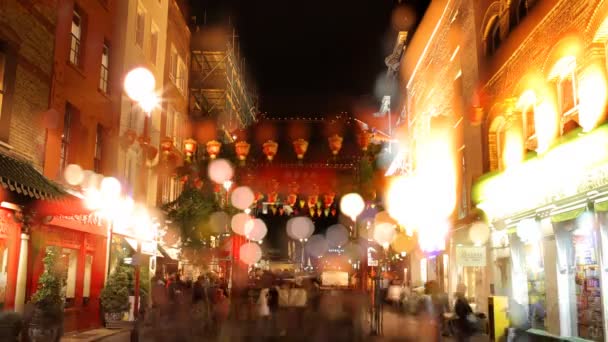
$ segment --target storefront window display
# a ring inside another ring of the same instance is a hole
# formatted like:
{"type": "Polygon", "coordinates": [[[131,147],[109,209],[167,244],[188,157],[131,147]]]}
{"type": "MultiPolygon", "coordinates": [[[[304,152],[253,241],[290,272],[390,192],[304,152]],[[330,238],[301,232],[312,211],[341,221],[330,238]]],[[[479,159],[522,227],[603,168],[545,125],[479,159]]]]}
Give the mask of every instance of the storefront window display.
{"type": "Polygon", "coordinates": [[[599,246],[594,221],[594,215],[590,212],[585,212],[576,219],[555,223],[556,234],[561,237],[558,240],[558,250],[562,258],[560,262],[562,269],[566,268],[575,274],[570,281],[574,283],[576,307],[574,311],[576,316],[572,318],[576,323],[576,336],[595,341],[604,341],[604,336],[602,294],[600,281],[601,271],[598,258],[599,246]]]}

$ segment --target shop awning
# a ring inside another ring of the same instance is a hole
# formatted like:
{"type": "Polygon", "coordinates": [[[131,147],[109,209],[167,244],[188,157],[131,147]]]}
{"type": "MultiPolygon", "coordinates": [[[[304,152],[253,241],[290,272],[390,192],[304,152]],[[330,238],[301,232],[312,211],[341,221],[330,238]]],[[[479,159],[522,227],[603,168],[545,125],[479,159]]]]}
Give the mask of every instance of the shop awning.
{"type": "Polygon", "coordinates": [[[551,221],[555,223],[563,222],[573,220],[577,218],[583,214],[587,209],[586,203],[585,205],[580,205],[562,210],[554,214],[551,214],[551,221]]]}
{"type": "Polygon", "coordinates": [[[22,197],[37,200],[35,207],[38,214],[43,215],[69,215],[86,214],[91,213],[84,206],[82,200],[68,193],[59,185],[45,177],[29,162],[16,156],[8,154],[4,152],[0,152],[0,186],[12,193],[22,197]]]}
{"type": "Polygon", "coordinates": [[[596,202],[595,201],[594,207],[596,212],[607,212],[608,210],[608,199],[605,199],[607,200],[596,202]]]}

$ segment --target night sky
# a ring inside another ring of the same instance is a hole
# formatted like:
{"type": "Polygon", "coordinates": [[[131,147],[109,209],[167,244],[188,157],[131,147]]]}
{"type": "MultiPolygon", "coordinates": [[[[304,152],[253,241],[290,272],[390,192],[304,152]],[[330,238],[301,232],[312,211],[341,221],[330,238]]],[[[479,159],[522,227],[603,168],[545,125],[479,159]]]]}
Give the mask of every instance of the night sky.
{"type": "Polygon", "coordinates": [[[238,31],[242,52],[246,60],[248,74],[257,86],[260,99],[260,110],[272,116],[322,116],[344,111],[353,111],[362,106],[379,106],[379,100],[374,93],[376,80],[386,73],[385,58],[392,51],[395,37],[395,27],[411,26],[417,23],[428,5],[429,0],[404,0],[403,3],[411,8],[411,14],[396,20],[393,14],[399,0],[316,0],[301,1],[277,0],[191,0],[191,14],[200,18],[207,17],[207,24],[227,24],[229,19],[238,31]]]}

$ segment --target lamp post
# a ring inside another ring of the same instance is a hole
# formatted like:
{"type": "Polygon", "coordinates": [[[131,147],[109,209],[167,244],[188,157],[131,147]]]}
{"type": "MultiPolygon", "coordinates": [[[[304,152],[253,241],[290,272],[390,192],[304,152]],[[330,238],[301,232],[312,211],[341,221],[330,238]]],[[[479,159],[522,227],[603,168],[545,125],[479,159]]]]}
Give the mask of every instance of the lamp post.
{"type": "MultiPolygon", "coordinates": [[[[126,76],[124,82],[124,89],[128,97],[133,101],[139,105],[146,115],[144,119],[143,137],[144,147],[149,138],[149,122],[152,111],[159,105],[159,99],[155,92],[155,77],[151,71],[143,67],[139,67],[130,71],[126,76]]],[[[137,242],[136,263],[135,263],[134,316],[137,320],[139,311],[140,281],[141,241],[138,235],[137,242]]],[[[142,175],[141,179],[144,183],[147,178],[143,176],[146,174],[145,163],[142,163],[142,175]]]]}

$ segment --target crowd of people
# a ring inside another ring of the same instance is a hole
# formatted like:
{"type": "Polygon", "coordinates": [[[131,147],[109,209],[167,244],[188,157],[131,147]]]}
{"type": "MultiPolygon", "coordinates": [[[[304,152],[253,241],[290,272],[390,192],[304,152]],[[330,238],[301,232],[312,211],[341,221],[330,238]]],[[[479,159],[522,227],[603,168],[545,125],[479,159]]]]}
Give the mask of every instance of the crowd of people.
{"type": "MultiPolygon", "coordinates": [[[[156,276],[151,283],[151,306],[141,313],[136,330],[140,341],[191,341],[203,339],[226,340],[286,338],[290,340],[364,340],[369,331],[364,331],[371,307],[370,296],[353,289],[323,289],[319,280],[312,277],[294,277],[286,273],[257,272],[250,280],[248,286],[229,293],[227,282],[211,273],[199,276],[196,281],[184,281],[177,274],[165,279],[156,276]]],[[[451,336],[459,341],[466,341],[483,330],[483,318],[474,313],[465,296],[466,290],[463,284],[459,285],[452,304],[436,282],[430,280],[424,287],[411,289],[401,284],[399,292],[392,286],[383,285],[383,297],[393,301],[392,309],[400,315],[412,317],[418,326],[417,330],[436,337],[430,340],[440,340],[442,336],[451,336]]]]}

